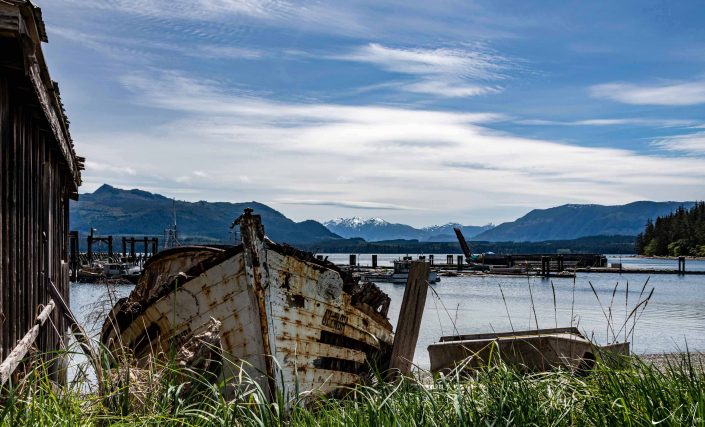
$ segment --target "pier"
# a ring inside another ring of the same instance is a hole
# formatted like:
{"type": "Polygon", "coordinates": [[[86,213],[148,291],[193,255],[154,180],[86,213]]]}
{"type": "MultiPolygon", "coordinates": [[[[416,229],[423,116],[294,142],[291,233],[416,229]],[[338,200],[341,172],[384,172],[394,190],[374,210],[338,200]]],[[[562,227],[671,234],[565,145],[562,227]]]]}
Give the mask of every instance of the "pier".
{"type": "MultiPolygon", "coordinates": [[[[623,268],[621,264],[608,265],[607,256],[600,254],[522,254],[502,255],[492,254],[479,256],[472,262],[462,255],[452,254],[447,254],[441,263],[436,261],[437,255],[417,255],[417,259],[428,263],[431,268],[438,272],[440,276],[454,276],[459,273],[466,274],[476,274],[506,276],[539,276],[548,277],[571,278],[577,273],[643,274],[705,275],[705,271],[693,270],[686,270],[686,257],[680,257],[674,260],[674,269],[623,268]]],[[[378,255],[371,254],[371,264],[362,264],[358,262],[360,254],[350,254],[348,263],[340,263],[339,266],[365,275],[372,278],[383,277],[383,272],[392,268],[392,266],[380,266],[378,255]]],[[[407,255],[404,259],[412,259],[407,255]]],[[[325,258],[319,254],[319,259],[325,258]]]]}
{"type": "Polygon", "coordinates": [[[95,229],[91,229],[90,234],[86,236],[86,252],[79,252],[79,233],[73,230],[70,234],[70,257],[71,281],[92,282],[115,278],[124,279],[131,282],[135,282],[145,263],[153,256],[159,252],[159,238],[147,236],[99,236],[94,234],[95,229]],[[114,245],[117,241],[121,241],[121,252],[116,252],[114,245]]]}

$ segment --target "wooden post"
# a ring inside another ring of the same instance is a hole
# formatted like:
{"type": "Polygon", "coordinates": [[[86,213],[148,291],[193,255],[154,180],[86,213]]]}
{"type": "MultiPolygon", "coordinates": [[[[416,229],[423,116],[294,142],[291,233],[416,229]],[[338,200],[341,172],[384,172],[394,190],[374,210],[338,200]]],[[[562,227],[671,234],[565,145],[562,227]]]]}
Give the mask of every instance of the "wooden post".
{"type": "Polygon", "coordinates": [[[563,272],[564,270],[564,258],[562,254],[561,254],[557,256],[558,262],[558,270],[559,272],[563,272]]]}
{"type": "Polygon", "coordinates": [[[541,256],[541,261],[542,265],[541,270],[542,275],[548,277],[550,274],[550,257],[545,256],[541,256]]]}
{"type": "Polygon", "coordinates": [[[453,265],[453,255],[447,255],[447,259],[446,261],[447,265],[453,265]]]}
{"type": "Polygon", "coordinates": [[[357,265],[356,256],[355,254],[350,254],[349,257],[349,265],[351,266],[355,266],[357,265]]]}
{"type": "Polygon", "coordinates": [[[76,282],[77,278],[78,268],[79,264],[78,259],[78,231],[70,231],[70,256],[71,280],[76,282]]]}
{"type": "Polygon", "coordinates": [[[108,255],[109,259],[112,259],[113,253],[113,236],[108,236],[107,240],[108,246],[108,255]]]}
{"type": "Polygon", "coordinates": [[[378,256],[375,254],[373,254],[372,257],[372,268],[377,268],[378,262],[378,256]]]}
{"type": "Polygon", "coordinates": [[[412,262],[410,269],[397,323],[390,364],[390,369],[395,373],[406,375],[410,373],[418,337],[428,289],[428,283],[429,265],[424,262],[412,262]]]}
{"type": "Polygon", "coordinates": [[[136,238],[132,237],[130,239],[130,257],[133,262],[135,259],[135,239],[136,238]]]}
{"type": "Polygon", "coordinates": [[[463,255],[458,255],[457,258],[457,267],[458,271],[461,271],[463,268],[463,255]]]}
{"type": "Polygon", "coordinates": [[[92,262],[92,251],[93,239],[92,232],[87,238],[87,253],[88,261],[91,262],[92,262]]]}
{"type": "Polygon", "coordinates": [[[148,237],[145,236],[143,239],[144,245],[143,258],[147,256],[149,247],[148,246],[148,237]]]}
{"type": "Polygon", "coordinates": [[[429,262],[430,266],[433,266],[434,264],[434,256],[435,255],[431,254],[429,256],[429,262]]]}
{"type": "Polygon", "coordinates": [[[123,236],[122,239],[122,255],[123,259],[127,257],[127,238],[123,236]]]}

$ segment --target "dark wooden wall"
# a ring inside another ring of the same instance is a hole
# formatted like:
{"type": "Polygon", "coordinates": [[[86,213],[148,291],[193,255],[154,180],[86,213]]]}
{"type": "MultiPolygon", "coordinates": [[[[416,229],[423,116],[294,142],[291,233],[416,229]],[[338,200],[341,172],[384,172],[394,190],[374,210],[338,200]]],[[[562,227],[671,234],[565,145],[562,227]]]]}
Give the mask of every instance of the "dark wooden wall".
{"type": "MultiPolygon", "coordinates": [[[[0,360],[4,359],[24,334],[32,327],[40,305],[46,304],[50,298],[46,285],[47,280],[52,280],[69,302],[67,243],[68,235],[68,199],[74,186],[71,175],[66,172],[66,165],[30,86],[22,74],[0,67],[0,187],[1,191],[0,202],[0,360]]],[[[44,326],[36,344],[40,351],[50,352],[59,348],[66,324],[55,309],[48,323],[44,326]]]]}

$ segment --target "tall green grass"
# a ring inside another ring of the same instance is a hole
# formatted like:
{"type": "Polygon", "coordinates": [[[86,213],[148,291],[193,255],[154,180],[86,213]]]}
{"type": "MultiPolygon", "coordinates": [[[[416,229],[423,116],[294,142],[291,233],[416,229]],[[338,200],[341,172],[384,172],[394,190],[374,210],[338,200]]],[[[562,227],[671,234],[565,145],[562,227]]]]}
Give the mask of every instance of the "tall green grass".
{"type": "Polygon", "coordinates": [[[374,385],[356,386],[342,399],[306,396],[296,397],[307,400],[305,406],[299,401],[287,402],[280,394],[271,404],[261,389],[245,377],[229,380],[239,386],[231,399],[225,399],[221,392],[225,382],[213,384],[208,378],[187,369],[170,366],[155,366],[150,369],[112,372],[105,376],[109,381],[107,396],[99,396],[84,375],[67,387],[59,388],[50,381],[44,365],[40,364],[19,382],[3,390],[0,399],[0,426],[50,425],[55,426],[277,426],[290,425],[323,426],[453,426],[470,425],[603,426],[705,425],[705,377],[702,364],[686,352],[668,360],[664,365],[657,367],[636,357],[601,358],[589,376],[579,377],[565,371],[531,374],[522,373],[501,363],[475,372],[472,376],[459,372],[432,377],[428,372],[417,372],[416,377],[388,382],[377,380],[374,385]]]}

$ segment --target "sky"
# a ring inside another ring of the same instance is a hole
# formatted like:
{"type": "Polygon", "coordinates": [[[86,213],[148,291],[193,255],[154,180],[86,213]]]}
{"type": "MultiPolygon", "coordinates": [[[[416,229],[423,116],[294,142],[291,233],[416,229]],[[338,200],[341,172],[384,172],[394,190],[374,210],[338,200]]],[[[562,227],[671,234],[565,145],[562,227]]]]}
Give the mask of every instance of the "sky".
{"type": "Polygon", "coordinates": [[[476,225],[512,220],[533,209],[572,203],[622,204],[640,200],[705,200],[705,9],[700,1],[621,1],[617,2],[470,0],[313,1],[265,0],[35,0],[43,10],[49,41],[43,48],[53,79],[58,80],[78,154],[87,157],[81,192],[91,192],[104,183],[125,189],[138,188],[189,201],[260,201],[296,220],[362,216],[421,226],[451,222],[476,225]]]}

